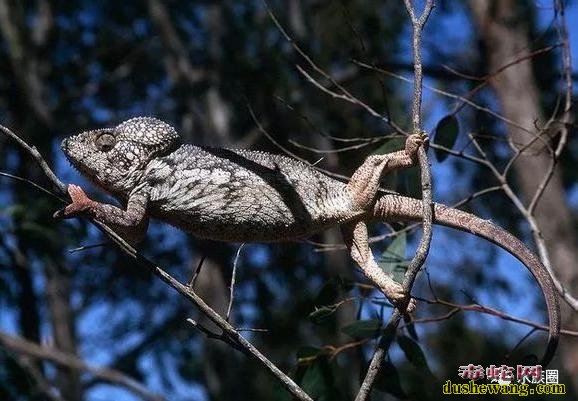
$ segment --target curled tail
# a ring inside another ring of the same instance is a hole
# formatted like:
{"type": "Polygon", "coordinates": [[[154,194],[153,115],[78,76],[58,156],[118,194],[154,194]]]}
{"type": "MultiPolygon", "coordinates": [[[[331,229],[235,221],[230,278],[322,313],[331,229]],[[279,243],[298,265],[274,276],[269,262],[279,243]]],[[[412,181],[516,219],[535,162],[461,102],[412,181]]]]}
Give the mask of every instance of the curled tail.
{"type": "MultiPolygon", "coordinates": [[[[550,274],[535,254],[528,249],[520,240],[506,231],[490,222],[466,212],[436,203],[434,209],[434,223],[471,233],[497,245],[514,256],[524,264],[538,283],[544,295],[548,311],[549,323],[549,336],[547,348],[540,362],[544,368],[552,359],[558,344],[561,324],[560,308],[557,291],[550,274]]],[[[420,200],[396,195],[386,194],[377,200],[375,214],[377,218],[387,221],[419,221],[422,217],[422,204],[420,200]]]]}

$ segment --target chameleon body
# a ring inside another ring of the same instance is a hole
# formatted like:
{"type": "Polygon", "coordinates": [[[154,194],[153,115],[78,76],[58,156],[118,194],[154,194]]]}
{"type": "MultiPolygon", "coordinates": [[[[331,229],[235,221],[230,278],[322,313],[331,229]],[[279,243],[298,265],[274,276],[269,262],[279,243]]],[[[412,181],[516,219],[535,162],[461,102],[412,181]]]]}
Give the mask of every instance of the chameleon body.
{"type": "MultiPolygon", "coordinates": [[[[342,183],[316,170],[307,164],[287,157],[256,151],[204,147],[181,143],[179,136],[171,126],[155,118],[139,117],[124,122],[116,127],[85,132],[65,139],[61,147],[72,165],[98,186],[114,196],[123,204],[123,208],[90,200],[78,186],[69,185],[69,193],[73,202],[54,216],[66,218],[86,214],[109,225],[129,242],[136,243],[146,235],[149,217],[157,218],[199,237],[215,240],[241,242],[274,242],[303,238],[337,225],[341,227],[345,243],[351,255],[368,278],[395,304],[407,298],[401,286],[379,268],[369,247],[367,222],[421,221],[422,217],[422,201],[404,196],[382,193],[378,189],[381,176],[392,170],[416,165],[418,147],[423,145],[426,137],[421,134],[409,135],[404,150],[384,155],[371,155],[354,174],[349,183],[342,183]]],[[[500,246],[521,261],[536,279],[544,294],[548,310],[550,329],[548,346],[541,364],[546,365],[552,357],[557,345],[560,328],[560,315],[558,297],[550,275],[540,261],[521,241],[492,223],[465,212],[439,204],[434,204],[434,223],[471,233],[500,246]]],[[[415,307],[412,300],[408,309],[415,307]]]]}

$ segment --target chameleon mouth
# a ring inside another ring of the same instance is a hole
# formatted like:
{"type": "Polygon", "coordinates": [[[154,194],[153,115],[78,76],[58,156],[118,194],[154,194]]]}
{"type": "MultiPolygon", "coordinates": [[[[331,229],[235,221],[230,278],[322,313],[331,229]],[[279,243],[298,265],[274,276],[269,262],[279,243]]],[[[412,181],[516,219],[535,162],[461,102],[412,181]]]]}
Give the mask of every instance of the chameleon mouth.
{"type": "Polygon", "coordinates": [[[61,145],[62,150],[69,164],[73,169],[79,173],[86,179],[94,185],[104,190],[106,190],[105,186],[100,181],[96,179],[96,174],[88,169],[83,164],[76,161],[75,157],[73,157],[71,153],[71,149],[65,144],[66,138],[61,145]]]}
{"type": "Polygon", "coordinates": [[[64,142],[63,140],[63,144],[61,147],[66,158],[71,167],[78,172],[84,175],[86,174],[88,176],[92,176],[88,170],[82,167],[82,164],[76,162],[74,157],[70,154],[70,150],[69,148],[64,146],[64,142]]]}

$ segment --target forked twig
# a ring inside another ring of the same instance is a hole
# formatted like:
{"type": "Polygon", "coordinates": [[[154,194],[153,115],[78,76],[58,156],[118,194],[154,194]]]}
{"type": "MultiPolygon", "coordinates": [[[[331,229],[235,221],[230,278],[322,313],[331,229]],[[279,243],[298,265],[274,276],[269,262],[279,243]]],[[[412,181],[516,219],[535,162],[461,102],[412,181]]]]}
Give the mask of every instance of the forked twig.
{"type": "MultiPolygon", "coordinates": [[[[414,281],[426,258],[430,247],[432,233],[433,211],[431,177],[431,171],[426,152],[423,146],[418,150],[418,156],[421,174],[423,216],[423,233],[417,250],[405,274],[403,284],[404,291],[408,296],[406,303],[395,308],[385,328],[385,333],[378,343],[369,365],[368,370],[357,395],[355,401],[364,401],[368,399],[374,383],[385,360],[385,356],[394,337],[397,328],[401,320],[405,308],[409,302],[409,297],[414,281]]],[[[414,89],[412,105],[412,123],[413,133],[422,133],[421,111],[423,76],[421,54],[421,34],[424,26],[434,6],[434,0],[427,0],[422,14],[417,17],[410,0],[404,0],[407,11],[410,15],[413,31],[414,78],[414,89]]]]}

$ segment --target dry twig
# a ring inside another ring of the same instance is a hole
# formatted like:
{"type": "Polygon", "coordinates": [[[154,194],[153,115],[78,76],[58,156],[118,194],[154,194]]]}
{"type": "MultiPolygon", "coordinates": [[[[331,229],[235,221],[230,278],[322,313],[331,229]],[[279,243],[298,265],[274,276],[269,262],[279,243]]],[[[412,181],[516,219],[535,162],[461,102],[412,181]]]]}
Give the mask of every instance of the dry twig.
{"type": "MultiPolygon", "coordinates": [[[[421,174],[423,213],[423,233],[417,250],[406,272],[403,283],[404,291],[409,295],[416,277],[428,254],[432,235],[433,209],[430,165],[424,147],[420,147],[418,155],[421,174]]],[[[421,109],[422,97],[422,86],[423,76],[421,54],[421,34],[424,26],[434,6],[434,0],[427,0],[422,14],[418,17],[415,13],[411,0],[404,0],[406,8],[410,16],[413,30],[413,40],[414,70],[415,77],[414,82],[414,91],[412,105],[412,117],[413,133],[422,133],[421,109]]],[[[363,401],[367,400],[380,370],[405,308],[409,300],[409,296],[406,304],[394,310],[385,328],[385,333],[379,341],[369,365],[368,370],[357,395],[355,401],[363,401]]]]}

